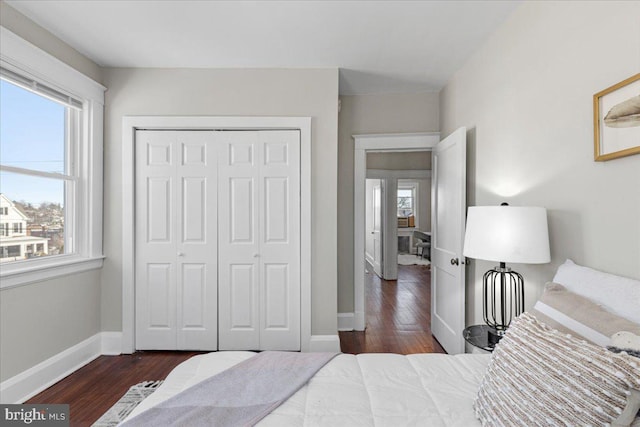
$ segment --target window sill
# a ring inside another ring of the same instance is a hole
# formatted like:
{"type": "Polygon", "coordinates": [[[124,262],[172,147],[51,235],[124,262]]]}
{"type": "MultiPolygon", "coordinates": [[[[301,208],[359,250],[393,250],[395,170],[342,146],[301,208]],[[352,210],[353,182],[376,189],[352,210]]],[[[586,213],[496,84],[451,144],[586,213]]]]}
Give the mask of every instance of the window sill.
{"type": "Polygon", "coordinates": [[[0,272],[0,289],[5,289],[17,287],[37,282],[86,271],[102,268],[104,256],[90,258],[78,257],[70,257],[36,265],[27,266],[0,272]]]}

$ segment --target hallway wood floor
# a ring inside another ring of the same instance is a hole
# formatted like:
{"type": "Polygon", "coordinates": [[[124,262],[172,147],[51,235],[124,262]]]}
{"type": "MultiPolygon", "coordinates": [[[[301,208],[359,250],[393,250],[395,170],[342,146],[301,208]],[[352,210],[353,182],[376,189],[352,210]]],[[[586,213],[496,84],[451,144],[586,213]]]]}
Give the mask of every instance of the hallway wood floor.
{"type": "Polygon", "coordinates": [[[427,266],[413,265],[408,266],[398,265],[398,281],[389,281],[381,279],[373,273],[367,273],[365,278],[367,317],[367,329],[362,332],[340,332],[341,352],[354,354],[381,352],[389,352],[402,354],[425,353],[445,353],[444,349],[431,334],[430,323],[431,318],[430,307],[431,296],[430,287],[430,270],[427,266]]]}
{"type": "MultiPolygon", "coordinates": [[[[430,326],[430,270],[424,266],[399,266],[399,281],[383,281],[373,274],[367,274],[367,330],[363,332],[340,332],[341,347],[344,353],[389,352],[405,354],[424,352],[445,352],[431,335],[430,326]]],[[[102,356],[25,402],[50,404],[61,403],[70,405],[70,425],[76,427],[89,427],[118,400],[131,386],[143,381],[164,379],[173,368],[183,361],[201,352],[145,351],[129,355],[111,356],[102,356]]]]}

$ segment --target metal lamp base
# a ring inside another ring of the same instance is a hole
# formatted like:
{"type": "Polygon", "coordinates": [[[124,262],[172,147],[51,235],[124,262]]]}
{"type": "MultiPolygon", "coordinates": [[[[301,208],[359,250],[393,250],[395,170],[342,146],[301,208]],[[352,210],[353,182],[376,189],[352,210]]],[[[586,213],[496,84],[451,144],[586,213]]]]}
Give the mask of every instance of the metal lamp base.
{"type": "MultiPolygon", "coordinates": [[[[516,317],[524,311],[524,286],[522,276],[518,273],[505,266],[505,263],[501,262],[500,266],[486,272],[483,277],[483,317],[486,324],[496,329],[496,339],[499,340],[504,333],[513,318],[516,317]]],[[[489,339],[493,339],[490,334],[489,339]]]]}

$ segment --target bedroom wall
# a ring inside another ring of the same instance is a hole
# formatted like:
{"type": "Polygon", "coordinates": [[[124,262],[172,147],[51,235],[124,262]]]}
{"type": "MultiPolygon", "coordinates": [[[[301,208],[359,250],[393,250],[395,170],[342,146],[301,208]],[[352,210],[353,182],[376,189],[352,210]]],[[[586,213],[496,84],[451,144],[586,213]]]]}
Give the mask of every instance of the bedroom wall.
{"type": "Polygon", "coordinates": [[[350,313],[354,312],[353,263],[353,217],[354,213],[353,202],[354,144],[353,135],[360,134],[391,133],[430,132],[439,130],[439,103],[438,93],[432,92],[423,93],[360,95],[341,96],[341,110],[339,114],[338,133],[338,244],[337,256],[338,262],[338,313],[350,313]]]}
{"type": "Polygon", "coordinates": [[[0,381],[4,381],[71,347],[100,332],[100,292],[99,271],[90,271],[0,291],[0,381]]]}
{"type": "Polygon", "coordinates": [[[431,170],[431,166],[432,162],[431,157],[431,152],[393,152],[389,153],[367,153],[366,157],[367,169],[398,170],[431,170]]]}
{"type": "Polygon", "coordinates": [[[122,327],[122,287],[121,224],[122,152],[121,141],[122,117],[126,115],[312,116],[312,335],[335,335],[337,330],[337,261],[336,257],[337,215],[337,126],[338,104],[338,69],[328,69],[105,69],[106,98],[105,121],[105,234],[104,245],[106,258],[102,276],[102,328],[106,331],[120,331],[122,327]]]}
{"type": "MultiPolygon", "coordinates": [[[[531,306],[540,294],[545,281],[551,280],[558,265],[568,257],[578,263],[620,275],[640,279],[640,155],[603,162],[593,162],[593,94],[640,72],[640,2],[526,2],[512,15],[453,77],[440,94],[440,127],[443,137],[462,125],[468,128],[468,205],[496,205],[503,201],[519,206],[530,205],[545,206],[548,210],[552,263],[538,266],[513,265],[525,278],[527,307],[531,306]]],[[[468,270],[467,297],[467,324],[481,323],[481,313],[479,285],[482,275],[493,263],[474,260],[468,270]]]]}
{"type": "MultiPolygon", "coordinates": [[[[0,290],[0,382],[6,380],[91,337],[100,331],[100,272],[95,270],[7,289],[0,290]]],[[[21,37],[95,80],[100,82],[100,68],[90,60],[0,0],[0,24],[21,37]]]]}

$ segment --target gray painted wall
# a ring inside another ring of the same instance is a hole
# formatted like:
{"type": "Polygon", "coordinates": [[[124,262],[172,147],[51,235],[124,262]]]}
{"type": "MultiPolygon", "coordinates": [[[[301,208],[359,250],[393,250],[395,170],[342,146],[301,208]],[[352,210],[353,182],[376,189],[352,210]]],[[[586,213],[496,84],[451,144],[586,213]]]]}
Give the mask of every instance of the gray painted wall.
{"type": "Polygon", "coordinates": [[[90,271],[0,291],[0,381],[4,381],[69,348],[100,332],[100,282],[99,271],[90,271]]]}
{"type": "MultiPolygon", "coordinates": [[[[100,332],[100,272],[96,270],[26,285],[21,287],[0,290],[0,382],[5,380],[100,332]]],[[[6,28],[81,72],[97,81],[101,82],[101,71],[99,66],[0,0],[0,25],[6,28]]]]}
{"type": "Polygon", "coordinates": [[[105,228],[104,245],[106,258],[102,274],[102,329],[108,331],[120,331],[122,327],[122,283],[121,230],[122,206],[121,197],[122,179],[121,158],[122,117],[126,115],[312,116],[312,334],[337,334],[337,260],[335,254],[337,250],[337,147],[338,69],[332,69],[129,69],[104,69],[106,87],[105,114],[105,228]]]}
{"type": "Polygon", "coordinates": [[[429,93],[405,94],[358,95],[341,97],[341,111],[339,115],[338,131],[339,135],[338,158],[338,250],[337,254],[338,264],[338,311],[342,313],[354,312],[353,263],[353,217],[354,213],[353,200],[354,142],[352,134],[428,132],[438,131],[439,121],[438,93],[429,93]]]}
{"type": "Polygon", "coordinates": [[[431,152],[394,152],[390,153],[367,153],[366,159],[367,165],[367,169],[394,170],[431,170],[431,152]]]}
{"type": "MultiPolygon", "coordinates": [[[[513,265],[525,277],[527,308],[537,299],[545,282],[551,280],[558,265],[568,258],[585,265],[624,276],[640,278],[640,155],[603,162],[593,161],[593,94],[635,74],[640,70],[640,2],[525,2],[508,19],[457,73],[440,94],[441,129],[444,137],[461,125],[468,128],[468,205],[498,205],[502,200],[517,206],[545,206],[548,210],[552,260],[550,264],[537,266],[513,265]]],[[[481,322],[480,276],[494,264],[474,260],[468,270],[467,305],[467,324],[481,322]]]]}

